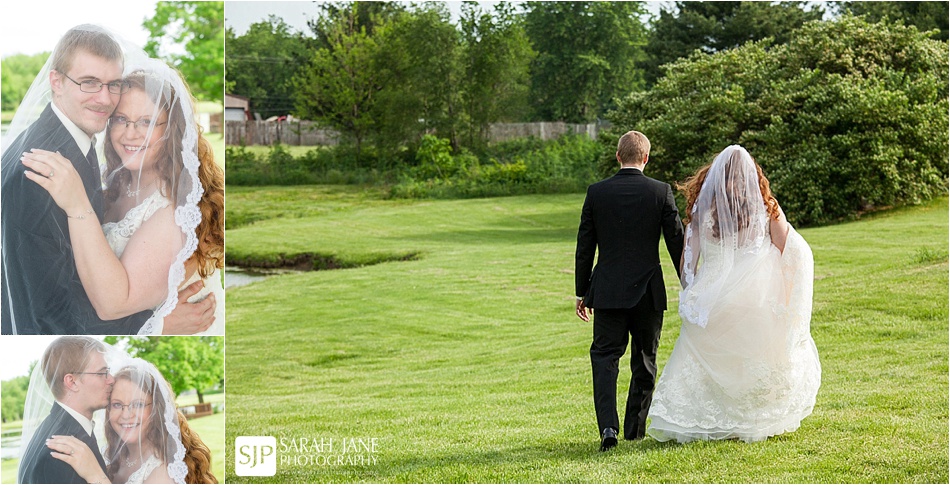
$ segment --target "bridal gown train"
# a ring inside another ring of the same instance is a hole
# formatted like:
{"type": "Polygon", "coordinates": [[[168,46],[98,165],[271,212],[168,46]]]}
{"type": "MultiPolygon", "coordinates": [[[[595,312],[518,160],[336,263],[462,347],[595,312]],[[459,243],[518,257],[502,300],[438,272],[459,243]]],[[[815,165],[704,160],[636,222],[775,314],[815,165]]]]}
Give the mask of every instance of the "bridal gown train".
{"type": "Polygon", "coordinates": [[[717,263],[728,250],[704,237],[700,241],[700,253],[704,259],[693,283],[681,292],[680,311],[683,321],[680,335],[658,381],[649,415],[651,422],[647,432],[657,440],[685,442],[696,440],[735,439],[752,442],[798,429],[802,420],[812,412],[820,382],[821,369],[815,344],[810,334],[814,265],[810,247],[795,230],[791,228],[784,253],[766,242],[759,250],[735,254],[734,263],[723,266],[717,263]],[[726,275],[714,274],[721,267],[731,268],[726,275]]]}
{"type": "MultiPolygon", "coordinates": [[[[169,200],[156,191],[127,213],[120,221],[103,224],[102,229],[111,248],[120,259],[129,241],[136,230],[159,210],[172,204],[169,200]]],[[[224,290],[220,275],[217,269],[204,280],[204,288],[198,293],[187,300],[192,303],[202,300],[210,294],[214,292],[216,301],[214,323],[206,330],[196,335],[224,335],[225,315],[224,316],[225,301],[224,290]]],[[[180,288],[184,287],[202,278],[196,271],[180,288]]]]}

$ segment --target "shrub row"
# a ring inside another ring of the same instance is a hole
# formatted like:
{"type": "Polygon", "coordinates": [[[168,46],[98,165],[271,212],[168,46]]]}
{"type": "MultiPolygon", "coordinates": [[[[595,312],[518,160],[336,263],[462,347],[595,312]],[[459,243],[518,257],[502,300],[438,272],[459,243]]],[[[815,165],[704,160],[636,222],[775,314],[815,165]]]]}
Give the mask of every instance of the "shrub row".
{"type": "Polygon", "coordinates": [[[551,141],[543,141],[533,138],[497,143],[477,155],[464,149],[454,154],[448,140],[426,135],[413,156],[406,153],[391,155],[385,160],[363,149],[358,162],[355,154],[346,147],[318,148],[295,158],[283,147],[275,144],[266,155],[257,155],[242,147],[227,147],[227,183],[233,185],[365,184],[389,185],[392,198],[459,198],[537,193],[558,193],[582,191],[590,184],[603,177],[599,168],[605,153],[602,145],[583,136],[569,136],[551,141]]]}

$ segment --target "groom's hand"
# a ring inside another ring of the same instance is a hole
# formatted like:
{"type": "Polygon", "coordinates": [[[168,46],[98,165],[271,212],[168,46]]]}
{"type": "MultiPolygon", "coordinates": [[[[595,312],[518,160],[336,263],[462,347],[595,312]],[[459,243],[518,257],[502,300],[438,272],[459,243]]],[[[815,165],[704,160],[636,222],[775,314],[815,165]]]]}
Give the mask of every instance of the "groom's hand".
{"type": "Polygon", "coordinates": [[[576,313],[579,318],[585,322],[590,322],[590,310],[584,304],[583,299],[577,299],[576,306],[576,313]]]}
{"type": "Polygon", "coordinates": [[[180,291],[178,303],[173,311],[164,318],[163,335],[191,335],[208,329],[213,323],[215,319],[214,315],[216,306],[215,295],[211,293],[201,301],[194,303],[188,303],[188,299],[198,293],[203,287],[203,281],[199,280],[180,291]]]}

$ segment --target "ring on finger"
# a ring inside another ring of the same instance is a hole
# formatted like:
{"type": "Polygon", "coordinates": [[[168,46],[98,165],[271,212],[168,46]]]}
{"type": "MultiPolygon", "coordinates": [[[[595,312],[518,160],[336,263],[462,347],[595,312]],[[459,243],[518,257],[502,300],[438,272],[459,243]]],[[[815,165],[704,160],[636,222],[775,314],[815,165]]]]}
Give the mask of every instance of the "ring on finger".
{"type": "Polygon", "coordinates": [[[54,170],[51,169],[49,173],[48,178],[52,178],[54,174],[54,170]]]}

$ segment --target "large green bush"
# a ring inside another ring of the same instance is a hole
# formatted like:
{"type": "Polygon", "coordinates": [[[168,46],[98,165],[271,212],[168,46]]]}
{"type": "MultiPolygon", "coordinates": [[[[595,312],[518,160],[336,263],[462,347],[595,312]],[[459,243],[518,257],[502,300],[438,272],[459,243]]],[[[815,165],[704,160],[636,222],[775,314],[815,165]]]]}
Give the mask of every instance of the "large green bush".
{"type": "Polygon", "coordinates": [[[773,190],[792,222],[805,225],[820,224],[850,218],[876,208],[917,203],[947,191],[948,165],[948,45],[910,27],[883,23],[871,24],[859,17],[845,16],[835,21],[807,23],[787,45],[771,46],[766,40],[712,55],[698,53],[668,66],[667,73],[650,92],[632,94],[620,101],[618,109],[609,115],[618,135],[629,128],[644,132],[652,141],[650,175],[672,181],[682,181],[729,144],[739,143],[746,147],[770,177],[773,190]]]}

